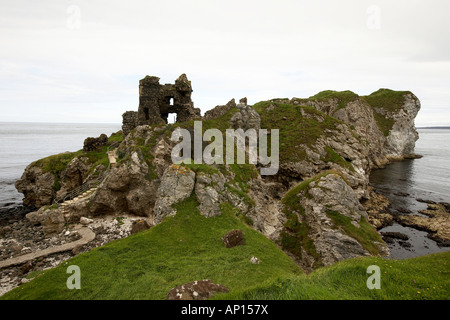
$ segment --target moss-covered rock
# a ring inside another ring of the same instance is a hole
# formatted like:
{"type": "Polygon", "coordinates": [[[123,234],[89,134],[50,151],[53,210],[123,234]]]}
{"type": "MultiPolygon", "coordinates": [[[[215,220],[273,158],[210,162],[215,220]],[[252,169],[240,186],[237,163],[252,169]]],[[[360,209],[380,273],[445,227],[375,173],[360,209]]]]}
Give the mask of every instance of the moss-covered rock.
{"type": "Polygon", "coordinates": [[[342,174],[336,171],[327,171],[303,182],[288,191],[282,200],[283,210],[287,218],[280,239],[280,243],[284,250],[290,252],[306,269],[311,270],[323,265],[330,265],[338,261],[358,256],[387,254],[387,249],[375,228],[367,222],[368,216],[358,199],[357,195],[348,184],[342,174]]]}
{"type": "Polygon", "coordinates": [[[74,152],[67,152],[47,157],[36,161],[27,166],[21,178],[16,183],[16,189],[20,192],[24,194],[24,204],[29,207],[33,207],[37,209],[45,205],[51,205],[56,198],[63,198],[71,190],[90,180],[96,179],[100,175],[104,173],[109,164],[108,159],[107,150],[110,145],[115,142],[120,142],[122,139],[121,131],[113,134],[108,138],[108,143],[99,150],[85,152],[81,150],[74,152]]]}

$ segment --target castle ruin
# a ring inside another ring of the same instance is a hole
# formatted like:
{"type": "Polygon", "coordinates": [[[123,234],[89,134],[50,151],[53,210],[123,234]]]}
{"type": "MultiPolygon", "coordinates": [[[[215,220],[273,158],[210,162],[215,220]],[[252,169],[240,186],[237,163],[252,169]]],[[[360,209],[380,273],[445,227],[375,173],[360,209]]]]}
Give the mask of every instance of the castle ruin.
{"type": "Polygon", "coordinates": [[[168,124],[168,116],[171,112],[176,114],[176,122],[182,122],[192,120],[197,118],[201,118],[201,113],[199,108],[195,108],[191,99],[192,87],[190,82],[184,73],[175,81],[175,84],[167,84],[161,85],[159,82],[160,78],[153,76],[147,76],[139,81],[139,107],[137,112],[133,111],[127,111],[122,115],[123,119],[122,130],[125,136],[136,127],[140,125],[168,124]]]}

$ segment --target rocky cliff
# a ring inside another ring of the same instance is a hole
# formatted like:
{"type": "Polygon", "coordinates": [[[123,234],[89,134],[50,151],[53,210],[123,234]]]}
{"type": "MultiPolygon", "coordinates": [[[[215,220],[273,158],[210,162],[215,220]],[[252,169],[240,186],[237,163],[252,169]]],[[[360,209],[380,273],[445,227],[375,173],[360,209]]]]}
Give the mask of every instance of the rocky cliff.
{"type": "Polygon", "coordinates": [[[16,188],[19,192],[24,194],[24,198],[23,202],[25,206],[38,209],[44,206],[49,206],[58,199],[64,199],[68,192],[91,180],[95,180],[105,172],[108,166],[108,159],[107,150],[113,144],[122,140],[122,132],[112,134],[109,138],[104,135],[97,139],[103,142],[99,144],[96,138],[86,138],[84,149],[76,152],[67,152],[47,157],[34,162],[27,166],[21,178],[15,184],[16,188]]]}
{"type": "MultiPolygon", "coordinates": [[[[103,167],[105,178],[89,198],[66,205],[64,212],[59,206],[45,207],[27,216],[34,222],[49,225],[48,232],[59,232],[67,222],[83,216],[121,215],[125,213],[145,217],[150,225],[159,224],[165,217],[177,214],[174,205],[195,194],[199,204],[198,209],[205,217],[213,217],[228,211],[275,242],[306,270],[356,256],[387,254],[387,248],[374,227],[368,223],[372,220],[360,202],[372,197],[368,186],[370,169],[386,165],[389,161],[412,155],[418,135],[414,127],[414,119],[420,108],[419,100],[411,93],[382,89],[368,96],[361,97],[349,91],[343,92],[325,91],[307,99],[278,99],[260,102],[250,107],[243,98],[238,105],[233,100],[208,112],[202,120],[203,131],[214,127],[224,132],[226,128],[280,129],[280,168],[275,176],[260,176],[260,165],[244,164],[207,165],[203,164],[179,165],[171,163],[171,151],[175,144],[169,139],[176,128],[192,129],[192,122],[184,122],[173,125],[142,125],[132,130],[115,150],[117,164],[108,170],[103,167]]],[[[103,160],[98,160],[92,155],[81,152],[54,159],[38,162],[29,166],[17,184],[17,189],[25,194],[25,204],[40,207],[51,204],[57,193],[66,192],[95,174],[103,160]]]]}

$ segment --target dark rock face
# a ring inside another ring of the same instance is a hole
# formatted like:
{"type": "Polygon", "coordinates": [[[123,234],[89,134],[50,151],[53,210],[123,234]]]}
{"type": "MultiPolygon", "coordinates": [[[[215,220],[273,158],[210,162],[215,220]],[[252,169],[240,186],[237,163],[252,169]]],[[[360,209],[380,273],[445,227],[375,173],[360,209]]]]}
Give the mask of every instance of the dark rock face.
{"type": "Polygon", "coordinates": [[[122,130],[125,136],[133,129],[137,126],[143,125],[164,124],[168,123],[168,117],[169,113],[176,113],[177,117],[176,121],[181,122],[188,121],[197,118],[201,118],[200,108],[195,108],[191,99],[192,87],[190,82],[184,73],[175,82],[175,84],[167,84],[161,85],[158,77],[152,76],[147,76],[139,81],[139,107],[137,113],[131,112],[127,112],[123,114],[123,125],[122,130]]]}
{"type": "Polygon", "coordinates": [[[241,245],[244,245],[245,243],[244,237],[242,232],[240,229],[236,229],[228,232],[222,239],[222,240],[227,248],[230,248],[241,245]]]}
{"type": "Polygon", "coordinates": [[[211,297],[215,294],[221,292],[229,292],[229,289],[222,285],[213,283],[211,280],[203,280],[199,281],[196,281],[176,287],[168,292],[166,300],[205,300],[211,297]]]}
{"type": "Polygon", "coordinates": [[[85,139],[84,144],[83,150],[86,152],[95,151],[97,151],[102,147],[107,144],[108,140],[108,138],[105,134],[101,134],[98,138],[89,137],[85,139]]]}
{"type": "Polygon", "coordinates": [[[53,186],[55,182],[55,176],[50,172],[45,172],[39,167],[30,164],[25,170],[21,178],[15,182],[15,186],[18,191],[19,192],[24,194],[23,204],[28,207],[32,207],[39,208],[45,205],[51,204],[53,199],[53,186]]]}

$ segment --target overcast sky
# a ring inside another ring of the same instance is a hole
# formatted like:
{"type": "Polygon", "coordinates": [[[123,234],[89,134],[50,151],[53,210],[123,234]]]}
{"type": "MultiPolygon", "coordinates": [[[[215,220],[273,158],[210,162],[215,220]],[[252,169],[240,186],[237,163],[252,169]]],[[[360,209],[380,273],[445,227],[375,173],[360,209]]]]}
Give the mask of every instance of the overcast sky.
{"type": "Polygon", "coordinates": [[[161,83],[171,83],[184,72],[192,82],[194,104],[204,112],[233,98],[237,100],[246,96],[250,104],[273,98],[309,97],[323,90],[350,90],[361,95],[367,95],[381,88],[412,91],[421,100],[422,108],[416,120],[416,126],[450,125],[450,0],[391,0],[387,1],[343,0],[275,0],[271,1],[229,0],[150,1],[146,0],[44,0],[40,1],[0,0],[0,121],[79,122],[121,123],[123,111],[138,109],[138,81],[146,75],[161,77],[161,83]]]}

